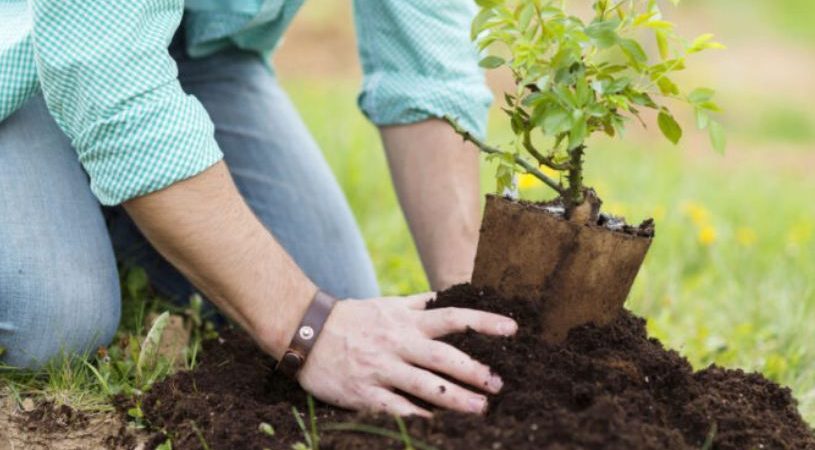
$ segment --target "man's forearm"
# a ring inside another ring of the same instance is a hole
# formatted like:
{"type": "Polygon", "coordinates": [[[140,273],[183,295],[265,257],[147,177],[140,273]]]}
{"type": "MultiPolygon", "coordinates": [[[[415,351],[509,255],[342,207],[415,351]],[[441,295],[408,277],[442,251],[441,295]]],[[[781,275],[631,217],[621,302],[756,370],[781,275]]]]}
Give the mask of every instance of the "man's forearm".
{"type": "Polygon", "coordinates": [[[183,273],[199,289],[223,311],[250,333],[266,351],[276,357],[281,356],[313,295],[317,289],[249,209],[237,190],[224,163],[220,162],[197,176],[177,183],[163,190],[125,202],[124,207],[157,250],[183,273]]]}
{"type": "Polygon", "coordinates": [[[461,282],[469,281],[472,271],[480,221],[479,172],[478,151],[469,144],[464,143],[448,124],[440,120],[430,120],[414,124],[380,128],[395,188],[413,236],[432,289],[440,290],[461,282]]]}

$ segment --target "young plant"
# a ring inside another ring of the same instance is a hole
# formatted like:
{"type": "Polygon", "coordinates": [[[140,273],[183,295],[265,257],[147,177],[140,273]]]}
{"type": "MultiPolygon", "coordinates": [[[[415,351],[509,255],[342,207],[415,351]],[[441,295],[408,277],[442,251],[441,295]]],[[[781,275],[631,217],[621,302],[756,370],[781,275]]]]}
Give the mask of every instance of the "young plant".
{"type": "Polygon", "coordinates": [[[300,412],[298,411],[296,407],[292,407],[292,412],[298,426],[304,434],[305,442],[302,442],[292,445],[293,450],[319,450],[319,431],[317,425],[317,418],[315,410],[314,398],[309,394],[307,397],[307,402],[309,422],[309,426],[307,427],[300,412]]]}
{"type": "Polygon", "coordinates": [[[403,420],[398,416],[394,416],[394,420],[396,421],[399,431],[395,431],[388,429],[371,425],[354,422],[348,422],[327,424],[323,429],[325,431],[362,433],[385,438],[398,442],[404,445],[404,450],[439,450],[438,448],[428,444],[410,436],[403,420]]]}
{"type": "MultiPolygon", "coordinates": [[[[664,19],[656,0],[595,0],[592,4],[592,18],[588,21],[567,12],[566,0],[475,0],[481,10],[473,21],[471,34],[481,51],[492,47],[496,53],[481,60],[480,65],[488,69],[507,68],[514,76],[515,90],[505,94],[504,112],[508,115],[514,136],[513,150],[505,151],[487,145],[448,119],[460,134],[498,162],[496,177],[499,191],[514,190],[515,175],[520,172],[530,173],[558,193],[565,207],[567,219],[594,193],[583,184],[583,167],[587,138],[599,132],[611,137],[622,136],[629,121],[634,118],[645,126],[642,110],[649,109],[656,111],[658,127],[669,141],[676,145],[684,133],[665,100],[676,100],[690,104],[696,113],[697,127],[708,130],[714,148],[722,153],[726,144],[722,126],[711,117],[720,108],[713,102],[714,90],[701,87],[686,93],[671,77],[685,68],[687,56],[706,50],[724,48],[708,33],[688,42],[675,33],[675,25],[664,19]],[[653,40],[658,54],[656,58],[649,56],[644,47],[644,38],[653,40]],[[560,174],[560,180],[556,180],[537,169],[544,166],[560,174]]],[[[599,207],[597,199],[594,214],[599,207]]]]}

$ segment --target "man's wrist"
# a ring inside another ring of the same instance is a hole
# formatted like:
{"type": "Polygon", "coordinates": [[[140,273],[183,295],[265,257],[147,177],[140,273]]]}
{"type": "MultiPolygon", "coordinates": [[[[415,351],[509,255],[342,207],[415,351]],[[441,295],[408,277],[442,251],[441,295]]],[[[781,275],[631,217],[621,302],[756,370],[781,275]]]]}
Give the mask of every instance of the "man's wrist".
{"type": "Polygon", "coordinates": [[[273,303],[275,307],[273,312],[267,308],[260,314],[252,317],[255,339],[263,350],[278,360],[282,357],[289,345],[308,307],[318,290],[316,286],[309,280],[305,279],[281,293],[270,293],[271,298],[264,299],[264,303],[273,303]]]}

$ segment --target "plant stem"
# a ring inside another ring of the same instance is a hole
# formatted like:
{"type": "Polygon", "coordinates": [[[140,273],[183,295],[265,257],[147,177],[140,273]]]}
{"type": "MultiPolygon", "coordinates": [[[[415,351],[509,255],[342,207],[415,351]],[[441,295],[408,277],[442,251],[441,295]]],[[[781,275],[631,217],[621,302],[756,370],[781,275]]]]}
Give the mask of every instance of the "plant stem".
{"type": "Polygon", "coordinates": [[[559,164],[554,161],[553,158],[542,155],[534,146],[531,141],[531,137],[530,128],[524,131],[523,147],[537,160],[540,165],[544,165],[554,170],[563,171],[570,169],[570,164],[559,164]]]}
{"type": "MultiPolygon", "coordinates": [[[[534,166],[519,156],[515,155],[514,158],[515,163],[519,165],[529,174],[533,175],[561,195],[565,195],[566,191],[562,185],[551,178],[544,174],[534,166]]],[[[462,127],[453,119],[445,116],[444,120],[448,122],[453,128],[455,132],[461,136],[464,140],[472,143],[481,151],[488,154],[505,154],[505,152],[489,146],[478,139],[462,127]]]]}
{"type": "Polygon", "coordinates": [[[569,151],[570,157],[570,168],[567,175],[568,187],[566,191],[563,195],[567,211],[571,210],[581,204],[583,200],[583,172],[582,161],[585,149],[585,145],[580,145],[569,151]]]}

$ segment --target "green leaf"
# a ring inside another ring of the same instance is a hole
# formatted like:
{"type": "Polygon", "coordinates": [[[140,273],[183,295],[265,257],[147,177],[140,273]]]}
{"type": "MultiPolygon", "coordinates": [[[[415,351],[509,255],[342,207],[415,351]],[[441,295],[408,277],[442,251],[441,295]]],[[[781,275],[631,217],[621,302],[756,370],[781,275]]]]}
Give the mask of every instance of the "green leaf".
{"type": "Polygon", "coordinates": [[[141,345],[141,349],[138,356],[136,369],[139,378],[142,378],[145,370],[150,370],[155,366],[162,336],[169,320],[169,312],[166,311],[157,317],[147,335],[141,345]]]}
{"type": "Polygon", "coordinates": [[[648,94],[641,92],[632,91],[628,91],[628,95],[632,102],[637,105],[643,106],[654,109],[658,109],[658,106],[648,94]]]}
{"type": "Polygon", "coordinates": [[[586,108],[586,111],[589,116],[596,118],[601,118],[605,117],[608,113],[608,109],[599,103],[593,103],[586,108]]]}
{"type": "Polygon", "coordinates": [[[583,144],[588,134],[588,129],[587,122],[582,118],[575,118],[569,136],[569,149],[573,149],[583,144]]]}
{"type": "Polygon", "coordinates": [[[679,95],[679,89],[677,85],[671,80],[667,77],[664,76],[658,79],[657,84],[662,94],[670,96],[671,95],[679,95]]]}
{"type": "Polygon", "coordinates": [[[524,131],[525,127],[524,126],[524,122],[520,115],[516,112],[511,115],[511,126],[513,131],[516,135],[520,135],[524,131]]]}
{"type": "Polygon", "coordinates": [[[476,16],[473,20],[471,24],[471,32],[470,36],[471,40],[475,40],[480,33],[484,30],[484,26],[488,20],[494,16],[494,11],[491,9],[482,9],[476,16]]]}
{"type": "Polygon", "coordinates": [[[132,407],[127,410],[127,415],[137,419],[145,417],[140,407],[138,406],[134,406],[136,407],[132,407]]]}
{"type": "Polygon", "coordinates": [[[714,112],[720,112],[721,110],[720,108],[715,102],[711,101],[706,101],[698,104],[696,106],[703,109],[714,112]]]}
{"type": "Polygon", "coordinates": [[[671,30],[675,28],[674,24],[670,22],[662,20],[652,20],[645,24],[646,27],[658,30],[671,30]]]}
{"type": "Polygon", "coordinates": [[[269,436],[273,436],[275,435],[275,431],[273,427],[273,426],[268,423],[264,422],[261,422],[258,428],[260,432],[269,436]]]}
{"type": "Polygon", "coordinates": [[[588,103],[592,99],[591,95],[592,93],[587,80],[585,77],[582,77],[577,80],[575,91],[576,98],[578,105],[582,107],[588,103]]]}
{"type": "Polygon", "coordinates": [[[661,110],[658,116],[658,124],[660,129],[667,139],[674,144],[678,144],[682,136],[682,129],[673,116],[665,110],[661,110]]]}
{"type": "Polygon", "coordinates": [[[491,55],[484,58],[479,62],[479,66],[489,69],[494,69],[501,66],[507,62],[502,58],[497,56],[491,55]]]}
{"type": "Polygon", "coordinates": [[[621,39],[619,42],[620,47],[627,56],[634,61],[638,63],[646,63],[648,58],[647,59],[647,55],[641,45],[636,41],[632,39],[621,39]]]}
{"type": "Polygon", "coordinates": [[[502,194],[506,191],[515,191],[514,180],[514,172],[511,168],[507,166],[502,164],[497,167],[496,174],[496,188],[499,194],[502,194]]]}
{"type": "Polygon", "coordinates": [[[605,87],[604,92],[608,94],[616,94],[621,92],[627,88],[631,83],[631,79],[627,77],[622,77],[616,79],[611,82],[605,87]]]}
{"type": "Polygon", "coordinates": [[[665,32],[661,30],[656,30],[655,35],[660,56],[664,61],[670,57],[669,46],[667,36],[665,32]]]}
{"type": "Polygon", "coordinates": [[[722,154],[725,152],[727,144],[725,132],[723,127],[718,121],[711,120],[708,126],[710,139],[714,149],[719,153],[722,154]]]}
{"type": "Polygon", "coordinates": [[[709,125],[711,119],[709,114],[703,109],[699,108],[695,108],[695,112],[697,127],[701,130],[706,129],[709,125]]]}
{"type": "Polygon", "coordinates": [[[534,3],[530,2],[523,6],[520,10],[518,17],[518,23],[519,29],[524,30],[528,29],[532,19],[535,14],[535,7],[534,3]]]}
{"type": "Polygon", "coordinates": [[[608,48],[616,44],[619,38],[616,29],[619,27],[620,21],[616,19],[612,20],[603,20],[595,21],[583,30],[587,36],[592,39],[597,47],[601,49],[608,48]]]}
{"type": "Polygon", "coordinates": [[[711,89],[707,88],[697,88],[688,95],[688,101],[693,104],[698,104],[709,101],[715,96],[715,91],[711,89]]]}
{"type": "Polygon", "coordinates": [[[722,44],[717,42],[712,41],[715,35],[711,34],[703,34],[694,40],[694,41],[688,49],[688,53],[696,53],[708,49],[723,49],[727,48],[722,44]]]}
{"type": "Polygon", "coordinates": [[[504,3],[504,0],[475,0],[476,4],[482,8],[491,8],[500,5],[504,3]]]}
{"type": "Polygon", "coordinates": [[[553,136],[568,131],[571,127],[571,115],[566,111],[560,108],[550,108],[544,113],[541,127],[546,135],[553,136]]]}
{"type": "Polygon", "coordinates": [[[171,439],[168,438],[168,439],[158,446],[157,446],[155,450],[173,450],[172,443],[171,439]]]}

